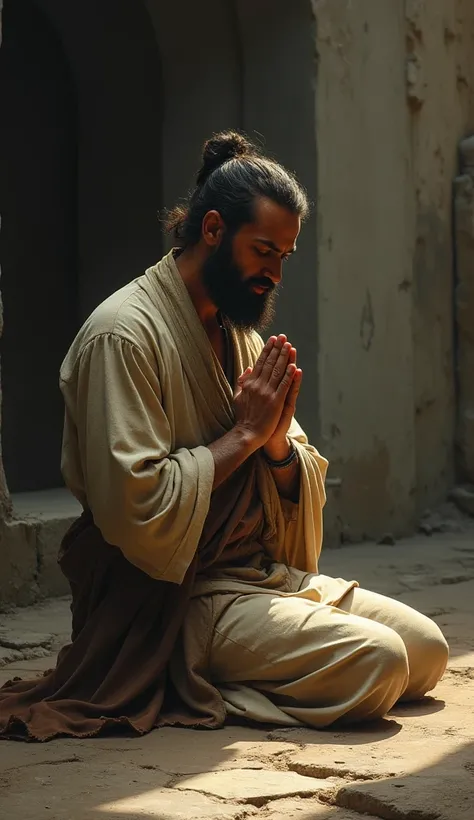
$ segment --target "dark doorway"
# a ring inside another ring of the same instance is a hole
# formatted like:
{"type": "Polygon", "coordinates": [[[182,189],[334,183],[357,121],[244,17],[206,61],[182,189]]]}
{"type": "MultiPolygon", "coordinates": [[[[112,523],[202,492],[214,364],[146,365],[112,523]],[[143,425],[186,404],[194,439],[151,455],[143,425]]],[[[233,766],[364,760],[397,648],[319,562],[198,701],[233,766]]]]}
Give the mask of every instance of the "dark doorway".
{"type": "Polygon", "coordinates": [[[1,281],[4,309],[4,330],[1,346],[3,408],[2,435],[3,459],[10,492],[20,492],[61,486],[60,459],[63,407],[58,385],[58,374],[61,361],[77,329],[76,307],[77,303],[77,197],[76,92],[69,68],[60,43],[48,20],[30,0],[5,0],[3,15],[3,42],[0,51],[0,90],[2,121],[0,141],[1,281]]]}

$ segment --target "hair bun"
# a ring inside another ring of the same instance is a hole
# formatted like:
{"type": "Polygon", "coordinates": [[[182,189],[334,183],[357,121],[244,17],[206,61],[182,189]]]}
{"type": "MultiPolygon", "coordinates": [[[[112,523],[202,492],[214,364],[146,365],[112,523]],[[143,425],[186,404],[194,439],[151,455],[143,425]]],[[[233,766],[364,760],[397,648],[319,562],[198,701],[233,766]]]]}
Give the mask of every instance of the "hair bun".
{"type": "Polygon", "coordinates": [[[235,131],[225,131],[214,135],[205,143],[203,151],[202,164],[197,176],[197,186],[202,185],[213,171],[227,161],[234,158],[255,155],[257,152],[256,146],[249,140],[241,134],[235,131]]]}

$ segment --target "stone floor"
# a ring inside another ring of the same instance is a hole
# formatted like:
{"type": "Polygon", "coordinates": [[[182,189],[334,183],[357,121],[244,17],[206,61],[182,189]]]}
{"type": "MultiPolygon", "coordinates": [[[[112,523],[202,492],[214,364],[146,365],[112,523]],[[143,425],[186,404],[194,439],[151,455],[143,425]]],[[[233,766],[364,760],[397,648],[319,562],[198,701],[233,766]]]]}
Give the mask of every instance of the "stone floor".
{"type": "MultiPolygon", "coordinates": [[[[450,668],[433,697],[415,705],[395,709],[385,720],[358,730],[316,732],[311,730],[263,730],[230,727],[214,733],[174,729],[156,731],[141,739],[108,738],[85,741],[60,740],[45,744],[0,743],[0,817],[10,820],[131,820],[154,818],[162,820],[235,820],[258,815],[264,820],[355,820],[362,815],[389,820],[474,820],[474,528],[467,524],[458,531],[419,536],[390,546],[354,546],[326,552],[321,571],[360,579],[362,585],[396,597],[432,616],[441,626],[451,644],[450,668]]],[[[68,600],[62,598],[0,617],[0,683],[16,675],[33,676],[51,665],[56,649],[66,640],[69,626],[68,600]]]]}

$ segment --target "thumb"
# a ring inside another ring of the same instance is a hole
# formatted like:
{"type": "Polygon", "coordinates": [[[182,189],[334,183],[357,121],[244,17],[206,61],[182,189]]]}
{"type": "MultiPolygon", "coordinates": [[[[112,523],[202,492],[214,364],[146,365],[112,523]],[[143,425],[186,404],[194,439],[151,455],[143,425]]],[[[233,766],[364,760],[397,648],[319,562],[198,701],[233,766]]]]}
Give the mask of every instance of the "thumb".
{"type": "Polygon", "coordinates": [[[252,372],[253,368],[252,367],[248,367],[241,375],[238,379],[238,385],[242,385],[246,379],[252,372]]]}

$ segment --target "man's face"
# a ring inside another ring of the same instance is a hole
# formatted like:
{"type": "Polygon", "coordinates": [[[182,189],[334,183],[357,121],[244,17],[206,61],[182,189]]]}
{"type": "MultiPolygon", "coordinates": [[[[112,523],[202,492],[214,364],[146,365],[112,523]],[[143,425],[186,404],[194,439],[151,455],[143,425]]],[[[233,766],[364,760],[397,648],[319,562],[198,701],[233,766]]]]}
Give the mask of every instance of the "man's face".
{"type": "Polygon", "coordinates": [[[271,322],[274,315],[274,306],[277,289],[282,277],[282,264],[295,249],[295,245],[300,229],[300,218],[268,199],[258,199],[255,204],[255,221],[243,227],[232,236],[225,234],[220,244],[205,262],[203,270],[203,281],[210,299],[235,327],[247,330],[253,329],[264,330],[271,322]]]}

